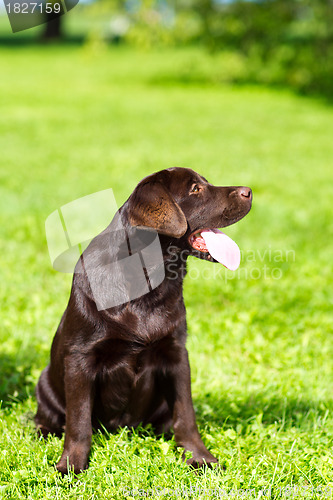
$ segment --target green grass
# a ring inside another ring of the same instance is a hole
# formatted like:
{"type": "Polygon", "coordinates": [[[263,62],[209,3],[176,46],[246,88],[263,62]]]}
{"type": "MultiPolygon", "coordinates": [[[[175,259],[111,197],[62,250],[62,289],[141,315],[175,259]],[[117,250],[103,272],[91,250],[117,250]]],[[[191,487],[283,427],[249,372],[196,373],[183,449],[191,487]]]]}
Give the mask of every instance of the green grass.
{"type": "Polygon", "coordinates": [[[254,488],[255,492],[245,498],[258,498],[261,489],[271,487],[272,497],[285,498],[289,488],[304,488],[297,497],[317,498],[310,488],[333,487],[332,456],[333,418],[333,351],[332,286],[333,110],[316,101],[303,99],[288,93],[248,87],[238,88],[205,83],[205,75],[214,69],[213,61],[207,63],[202,53],[195,50],[166,50],[150,53],[101,48],[89,43],[83,47],[26,47],[1,50],[0,177],[1,312],[0,397],[2,404],[0,427],[0,497],[30,499],[125,498],[133,490],[167,489],[158,498],[175,498],[173,490],[184,489],[189,498],[208,498],[194,488],[219,489],[221,498],[224,490],[254,488]],[[208,470],[196,475],[185,466],[173,440],[157,439],[150,430],[132,431],[126,428],[112,435],[96,434],[93,439],[90,468],[79,477],[61,478],[52,467],[61,454],[63,441],[53,437],[44,442],[36,437],[31,418],[37,407],[33,392],[40,373],[48,361],[51,341],[69,296],[71,276],[54,272],[50,266],[44,229],[45,218],[56,208],[74,199],[112,186],[120,205],[144,175],[174,165],[192,167],[216,184],[252,186],[254,193],[253,209],[244,220],[227,230],[244,252],[240,272],[231,273],[216,265],[192,259],[185,283],[193,396],[200,431],[207,446],[218,457],[226,470],[208,470]]]}

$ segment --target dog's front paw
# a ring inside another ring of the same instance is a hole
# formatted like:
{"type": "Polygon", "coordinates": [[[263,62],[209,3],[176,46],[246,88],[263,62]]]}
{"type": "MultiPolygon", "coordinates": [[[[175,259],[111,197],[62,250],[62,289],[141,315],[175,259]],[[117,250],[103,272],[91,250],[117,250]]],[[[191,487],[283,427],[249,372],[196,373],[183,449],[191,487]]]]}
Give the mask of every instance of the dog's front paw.
{"type": "MultiPolygon", "coordinates": [[[[192,451],[192,456],[186,460],[186,463],[192,467],[196,469],[206,466],[211,467],[213,463],[214,464],[219,464],[217,458],[212,455],[208,450],[194,450],[196,451],[192,451]]],[[[184,453],[184,458],[185,456],[185,451],[184,453]]]]}
{"type": "Polygon", "coordinates": [[[63,475],[69,474],[71,472],[78,474],[87,469],[88,465],[87,461],[81,458],[74,455],[68,454],[63,453],[63,454],[59,461],[56,465],[56,469],[63,475]]]}

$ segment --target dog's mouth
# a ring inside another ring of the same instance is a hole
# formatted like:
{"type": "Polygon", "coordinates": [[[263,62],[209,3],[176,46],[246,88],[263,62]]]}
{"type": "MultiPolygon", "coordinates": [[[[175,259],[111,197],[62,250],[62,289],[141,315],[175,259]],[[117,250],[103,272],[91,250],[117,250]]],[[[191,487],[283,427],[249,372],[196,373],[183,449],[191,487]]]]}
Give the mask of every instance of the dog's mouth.
{"type": "Polygon", "coordinates": [[[240,251],[238,245],[229,237],[218,229],[205,229],[193,232],[189,237],[188,241],[191,247],[200,252],[205,253],[212,257],[212,259],[220,263],[230,270],[235,270],[239,267],[240,261],[240,251]]]}

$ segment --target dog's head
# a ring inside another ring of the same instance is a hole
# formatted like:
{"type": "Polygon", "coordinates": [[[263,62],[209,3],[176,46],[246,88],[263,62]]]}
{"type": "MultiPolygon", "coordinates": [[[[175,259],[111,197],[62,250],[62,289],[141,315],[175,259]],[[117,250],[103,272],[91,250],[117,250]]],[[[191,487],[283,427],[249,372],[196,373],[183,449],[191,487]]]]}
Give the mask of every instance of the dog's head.
{"type": "Polygon", "coordinates": [[[250,211],[252,200],[252,190],[247,187],[218,187],[211,184],[203,177],[190,169],[175,167],[155,173],[143,179],[138,185],[128,200],[128,219],[130,224],[135,227],[150,228],[167,237],[180,248],[185,248],[192,254],[204,259],[214,261],[219,261],[228,267],[232,268],[232,259],[233,247],[230,239],[217,230],[235,223],[244,217],[250,211]],[[223,253],[229,253],[229,260],[230,266],[223,262],[223,253]]]}

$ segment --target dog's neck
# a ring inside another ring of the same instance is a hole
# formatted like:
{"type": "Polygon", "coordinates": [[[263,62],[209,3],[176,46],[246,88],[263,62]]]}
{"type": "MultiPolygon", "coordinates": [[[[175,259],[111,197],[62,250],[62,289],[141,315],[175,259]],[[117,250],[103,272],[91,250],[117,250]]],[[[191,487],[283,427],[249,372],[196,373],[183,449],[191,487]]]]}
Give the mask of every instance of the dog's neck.
{"type": "Polygon", "coordinates": [[[178,244],[177,240],[169,240],[171,239],[160,235],[160,239],[162,250],[164,263],[165,273],[165,279],[173,281],[176,281],[181,284],[186,275],[187,271],[187,259],[189,255],[189,251],[183,248],[178,244]]]}

